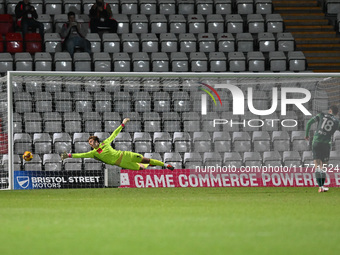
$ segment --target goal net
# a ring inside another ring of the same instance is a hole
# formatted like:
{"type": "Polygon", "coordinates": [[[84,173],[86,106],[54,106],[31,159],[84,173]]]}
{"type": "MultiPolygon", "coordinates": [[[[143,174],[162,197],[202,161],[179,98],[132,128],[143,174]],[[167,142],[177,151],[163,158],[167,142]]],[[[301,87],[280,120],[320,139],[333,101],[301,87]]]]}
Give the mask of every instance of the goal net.
{"type": "MultiPolygon", "coordinates": [[[[303,164],[311,161],[311,145],[303,139],[306,122],[316,113],[327,110],[330,104],[338,104],[340,96],[339,77],[329,74],[254,74],[230,73],[226,74],[194,73],[103,73],[9,72],[7,77],[1,79],[0,101],[1,105],[0,120],[1,189],[16,188],[69,188],[119,186],[119,166],[111,166],[89,158],[81,159],[69,158],[63,161],[59,158],[61,153],[81,153],[91,151],[88,141],[89,135],[97,135],[102,142],[127,118],[131,120],[113,142],[112,147],[118,150],[137,152],[148,158],[153,158],[171,164],[177,169],[192,169],[197,166],[218,165],[232,165],[238,167],[245,165],[274,165],[303,164]],[[33,159],[25,162],[22,157],[25,151],[33,152],[33,159]]],[[[335,154],[339,146],[335,138],[333,150],[335,154]]],[[[148,169],[157,169],[161,167],[152,166],[148,169]]]]}

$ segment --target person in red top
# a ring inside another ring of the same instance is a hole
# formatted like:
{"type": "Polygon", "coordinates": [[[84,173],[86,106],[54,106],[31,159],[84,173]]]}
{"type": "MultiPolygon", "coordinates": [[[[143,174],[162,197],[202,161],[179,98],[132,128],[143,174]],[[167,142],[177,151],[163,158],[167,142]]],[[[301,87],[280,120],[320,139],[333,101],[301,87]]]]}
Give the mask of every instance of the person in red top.
{"type": "Polygon", "coordinates": [[[107,164],[120,166],[125,169],[134,170],[142,170],[146,169],[150,165],[157,166],[161,166],[170,170],[174,170],[173,166],[169,164],[165,166],[165,163],[158,160],[143,157],[143,155],[136,153],[128,151],[124,151],[116,150],[111,147],[111,144],[115,138],[121,131],[124,127],[126,123],[131,120],[129,118],[125,118],[122,123],[111,135],[111,136],[102,142],[100,142],[98,136],[90,136],[88,140],[89,145],[91,146],[93,150],[85,153],[77,153],[69,154],[65,152],[61,154],[62,160],[69,158],[93,158],[103,162],[107,164]]]}
{"type": "Polygon", "coordinates": [[[98,33],[100,27],[109,27],[111,33],[116,33],[118,24],[116,20],[112,19],[112,13],[110,5],[108,3],[104,3],[104,0],[96,0],[96,2],[91,8],[89,13],[90,19],[90,25],[91,33],[98,33]]]}
{"type": "Polygon", "coordinates": [[[38,28],[42,39],[43,39],[44,33],[44,27],[42,23],[36,20],[38,17],[38,15],[35,9],[29,2],[29,0],[23,0],[18,3],[15,8],[15,13],[17,21],[17,25],[22,27],[22,31],[23,37],[25,40],[25,35],[28,31],[28,29],[30,26],[33,30],[38,28]]]}

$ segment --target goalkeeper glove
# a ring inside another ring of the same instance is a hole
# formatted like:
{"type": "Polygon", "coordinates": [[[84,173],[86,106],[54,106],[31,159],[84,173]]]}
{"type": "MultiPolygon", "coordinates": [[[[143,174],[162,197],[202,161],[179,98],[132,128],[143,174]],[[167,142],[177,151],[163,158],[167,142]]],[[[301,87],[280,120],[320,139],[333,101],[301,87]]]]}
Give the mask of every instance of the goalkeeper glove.
{"type": "Polygon", "coordinates": [[[61,159],[63,160],[67,158],[69,158],[69,156],[67,152],[63,152],[61,155],[61,159]]]}

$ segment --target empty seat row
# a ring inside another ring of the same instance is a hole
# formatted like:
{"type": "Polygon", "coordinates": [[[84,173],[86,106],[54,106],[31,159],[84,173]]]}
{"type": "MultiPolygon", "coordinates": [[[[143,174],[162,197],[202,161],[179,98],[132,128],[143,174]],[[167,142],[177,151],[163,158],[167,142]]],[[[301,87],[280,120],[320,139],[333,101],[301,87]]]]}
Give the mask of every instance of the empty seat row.
{"type": "MultiPolygon", "coordinates": [[[[234,13],[245,14],[254,13],[265,14],[272,13],[272,0],[238,0],[234,1],[230,0],[107,0],[106,3],[109,3],[113,14],[117,14],[121,13],[126,14],[171,14],[182,14],[186,15],[195,13],[205,15],[217,13],[218,14],[229,14],[234,13]]],[[[31,3],[39,14],[46,13],[54,15],[64,13],[66,13],[71,10],[78,14],[88,14],[90,9],[94,2],[91,0],[30,0],[31,3]]],[[[17,2],[17,0],[7,0],[0,3],[0,13],[6,13],[14,15],[17,2]]]]}
{"type": "Polygon", "coordinates": [[[127,53],[113,53],[112,59],[109,53],[102,52],[98,53],[94,53],[92,58],[87,52],[75,53],[73,60],[68,52],[59,52],[55,53],[53,62],[50,54],[44,53],[35,54],[34,62],[30,53],[16,53],[15,61],[13,64],[13,57],[8,53],[0,53],[0,73],[14,70],[21,71],[73,71],[95,71],[108,72],[112,71],[121,72],[128,72],[132,71],[137,72],[167,72],[171,71],[176,72],[205,72],[209,71],[214,72],[224,72],[228,71],[235,72],[240,72],[247,71],[258,72],[267,70],[276,72],[291,71],[302,71],[306,70],[306,59],[303,53],[299,51],[288,52],[287,56],[284,52],[270,52],[267,58],[260,52],[248,52],[246,55],[242,52],[231,52],[227,53],[219,52],[212,52],[208,53],[200,52],[193,52],[189,53],[179,52],[173,52],[169,55],[161,52],[148,54],[144,52],[137,52],[130,55],[127,53]]]}

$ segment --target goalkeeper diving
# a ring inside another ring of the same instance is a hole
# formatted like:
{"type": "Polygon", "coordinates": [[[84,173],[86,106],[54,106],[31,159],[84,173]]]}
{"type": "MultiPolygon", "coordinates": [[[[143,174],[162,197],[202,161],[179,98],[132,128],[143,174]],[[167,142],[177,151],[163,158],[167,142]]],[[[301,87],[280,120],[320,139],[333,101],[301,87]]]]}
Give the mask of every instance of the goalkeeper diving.
{"type": "Polygon", "coordinates": [[[113,132],[109,138],[100,143],[98,136],[90,136],[88,140],[89,145],[94,149],[90,151],[85,153],[72,153],[74,154],[64,152],[61,155],[62,160],[69,158],[93,158],[100,161],[110,165],[116,165],[122,168],[132,170],[143,170],[149,166],[161,166],[170,170],[174,170],[173,166],[169,164],[167,165],[163,162],[154,159],[146,158],[140,154],[128,151],[124,151],[116,150],[111,147],[111,144],[115,138],[121,131],[124,127],[126,123],[131,120],[129,118],[125,118],[120,126],[113,132]]]}

